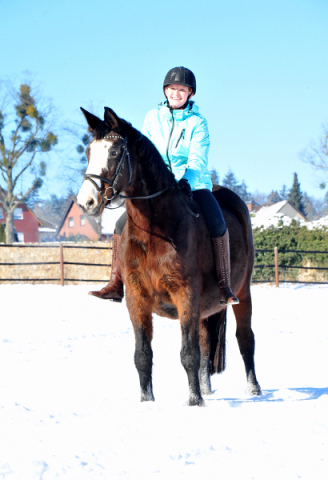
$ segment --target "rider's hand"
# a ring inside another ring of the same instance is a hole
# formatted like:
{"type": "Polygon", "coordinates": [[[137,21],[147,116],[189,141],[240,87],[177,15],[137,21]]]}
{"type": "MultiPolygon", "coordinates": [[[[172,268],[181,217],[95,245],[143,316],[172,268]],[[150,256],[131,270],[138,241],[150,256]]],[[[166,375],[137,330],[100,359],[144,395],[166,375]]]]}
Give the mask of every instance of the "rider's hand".
{"type": "Polygon", "coordinates": [[[190,199],[191,200],[193,200],[193,196],[191,188],[189,183],[187,179],[180,179],[178,183],[178,184],[180,188],[190,199]]]}

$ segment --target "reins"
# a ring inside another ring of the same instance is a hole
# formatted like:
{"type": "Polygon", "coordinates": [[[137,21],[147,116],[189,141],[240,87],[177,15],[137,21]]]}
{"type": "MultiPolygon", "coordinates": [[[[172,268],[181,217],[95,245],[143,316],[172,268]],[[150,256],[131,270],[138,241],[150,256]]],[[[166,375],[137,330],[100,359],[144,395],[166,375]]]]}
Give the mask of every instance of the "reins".
{"type": "MultiPolygon", "coordinates": [[[[122,136],[116,135],[106,135],[103,139],[116,138],[120,139],[124,141],[123,149],[123,153],[119,162],[112,180],[102,176],[94,174],[85,174],[84,180],[89,180],[95,187],[101,197],[101,201],[104,205],[104,208],[111,209],[116,209],[121,207],[123,203],[116,207],[105,206],[107,201],[111,201],[117,198],[136,200],[145,200],[154,198],[169,190],[169,187],[150,195],[144,196],[129,196],[118,193],[116,189],[116,185],[121,175],[121,169],[124,168],[124,160],[127,159],[129,174],[129,185],[131,184],[132,178],[132,172],[130,156],[127,146],[127,141],[122,136]],[[104,193],[102,193],[101,189],[93,179],[99,179],[110,186],[105,189],[104,193]],[[111,189],[113,194],[111,198],[107,197],[107,189],[111,189]]],[[[192,211],[185,200],[182,195],[183,202],[187,210],[194,218],[198,218],[199,214],[192,211]]]]}
{"type": "Polygon", "coordinates": [[[84,180],[89,180],[95,187],[101,197],[101,201],[104,205],[105,208],[111,209],[120,208],[118,207],[107,207],[106,202],[117,198],[128,199],[151,199],[157,197],[169,189],[167,188],[153,194],[145,196],[129,196],[118,193],[116,189],[116,185],[121,175],[120,171],[124,165],[124,160],[127,158],[129,173],[129,185],[131,184],[132,176],[132,170],[131,166],[130,155],[127,146],[127,142],[122,136],[116,135],[106,135],[103,139],[116,138],[123,140],[124,144],[122,147],[123,149],[123,153],[116,169],[113,180],[94,174],[85,174],[84,180]],[[106,188],[104,193],[102,193],[101,189],[93,179],[99,179],[110,186],[106,188]],[[107,197],[107,189],[112,189],[113,194],[111,198],[107,197]]]}

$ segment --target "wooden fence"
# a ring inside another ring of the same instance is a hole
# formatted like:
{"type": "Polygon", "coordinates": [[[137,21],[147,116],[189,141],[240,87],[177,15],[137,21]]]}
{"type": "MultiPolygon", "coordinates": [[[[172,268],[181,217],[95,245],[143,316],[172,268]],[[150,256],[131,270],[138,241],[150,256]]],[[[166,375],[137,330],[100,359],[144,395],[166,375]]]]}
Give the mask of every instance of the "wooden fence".
{"type": "MultiPolygon", "coordinates": [[[[18,244],[10,245],[0,244],[0,284],[5,283],[57,283],[61,285],[69,284],[94,283],[98,282],[107,283],[110,277],[112,262],[112,243],[100,242],[95,245],[61,243],[57,244],[18,244]]],[[[273,283],[277,286],[282,282],[295,283],[305,283],[328,284],[328,267],[313,266],[310,261],[308,265],[288,265],[283,260],[285,254],[299,254],[302,258],[308,255],[328,255],[326,251],[279,250],[276,246],[274,249],[256,249],[256,254],[267,253],[271,263],[261,263],[257,261],[254,268],[253,283],[273,283]]]]}
{"type": "MultiPolygon", "coordinates": [[[[261,269],[264,273],[259,279],[259,275],[253,275],[252,283],[259,283],[274,282],[277,288],[280,283],[295,283],[318,284],[328,284],[328,267],[324,266],[324,267],[313,266],[313,260],[306,261],[306,257],[310,255],[312,258],[318,255],[324,256],[328,255],[328,251],[312,251],[290,250],[279,250],[276,246],[274,250],[270,249],[256,249],[256,254],[263,253],[268,253],[271,259],[274,251],[274,263],[255,263],[254,269],[254,273],[261,269]],[[282,261],[279,265],[279,260],[284,259],[284,254],[297,254],[302,256],[303,259],[303,265],[289,265],[287,261],[282,261]]],[[[328,257],[327,260],[323,263],[327,265],[328,257]]]]}
{"type": "Polygon", "coordinates": [[[86,282],[91,284],[97,282],[107,283],[110,277],[112,258],[112,243],[101,242],[96,245],[76,244],[68,244],[64,243],[54,244],[34,244],[10,245],[0,244],[0,283],[57,283],[61,285],[70,284],[80,284],[86,282]]]}

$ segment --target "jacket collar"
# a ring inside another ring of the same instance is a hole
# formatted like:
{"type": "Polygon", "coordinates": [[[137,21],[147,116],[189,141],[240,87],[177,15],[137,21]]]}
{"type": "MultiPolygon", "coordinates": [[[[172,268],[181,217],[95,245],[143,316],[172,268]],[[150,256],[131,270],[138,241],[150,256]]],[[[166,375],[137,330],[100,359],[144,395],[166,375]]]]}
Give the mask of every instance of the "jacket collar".
{"type": "Polygon", "coordinates": [[[198,108],[194,102],[190,100],[187,105],[185,109],[182,110],[178,109],[171,110],[169,109],[167,101],[163,102],[159,104],[158,108],[161,112],[166,118],[172,118],[172,113],[175,120],[183,120],[191,115],[199,113],[198,112],[198,108]]]}

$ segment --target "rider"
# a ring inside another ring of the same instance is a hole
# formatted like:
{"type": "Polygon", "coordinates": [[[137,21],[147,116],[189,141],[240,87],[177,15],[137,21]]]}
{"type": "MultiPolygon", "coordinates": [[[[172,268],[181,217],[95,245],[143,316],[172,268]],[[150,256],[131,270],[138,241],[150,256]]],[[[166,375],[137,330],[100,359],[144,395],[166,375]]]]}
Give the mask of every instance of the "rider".
{"type": "MultiPolygon", "coordinates": [[[[212,188],[211,176],[207,167],[208,163],[208,152],[210,143],[207,123],[204,117],[199,113],[198,108],[190,98],[196,93],[196,80],[194,74],[188,69],[184,67],[175,67],[168,72],[164,79],[163,88],[166,100],[155,109],[147,112],[141,132],[150,139],[157,148],[163,159],[170,167],[181,188],[190,198],[194,198],[199,205],[206,220],[211,236],[220,292],[221,304],[227,305],[240,303],[232,292],[230,288],[230,267],[229,234],[219,204],[211,192],[212,188]]],[[[117,254],[120,238],[127,218],[126,211],[116,223],[113,244],[112,272],[110,282],[99,291],[88,292],[100,298],[121,301],[123,297],[123,284],[121,280],[119,264],[117,254]]]]}

